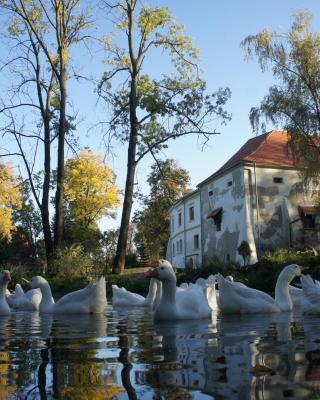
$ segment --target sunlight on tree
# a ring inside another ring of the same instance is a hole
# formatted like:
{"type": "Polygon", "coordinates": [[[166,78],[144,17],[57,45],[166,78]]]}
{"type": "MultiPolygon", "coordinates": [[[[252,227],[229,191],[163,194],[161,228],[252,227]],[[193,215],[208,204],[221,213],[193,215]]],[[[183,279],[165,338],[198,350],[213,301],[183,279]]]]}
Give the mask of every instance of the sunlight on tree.
{"type": "Polygon", "coordinates": [[[103,163],[102,157],[89,151],[82,151],[78,157],[70,159],[66,162],[65,179],[65,189],[66,201],[70,210],[71,215],[77,223],[83,227],[88,227],[91,223],[96,222],[103,216],[107,215],[112,216],[119,205],[120,199],[120,193],[115,183],[116,176],[110,168],[103,163]]]}
{"type": "Polygon", "coordinates": [[[12,167],[4,164],[0,164],[0,237],[5,238],[11,240],[11,235],[12,231],[16,229],[13,223],[13,218],[14,207],[18,208],[21,206],[21,202],[20,187],[16,177],[13,172],[12,167]]]}

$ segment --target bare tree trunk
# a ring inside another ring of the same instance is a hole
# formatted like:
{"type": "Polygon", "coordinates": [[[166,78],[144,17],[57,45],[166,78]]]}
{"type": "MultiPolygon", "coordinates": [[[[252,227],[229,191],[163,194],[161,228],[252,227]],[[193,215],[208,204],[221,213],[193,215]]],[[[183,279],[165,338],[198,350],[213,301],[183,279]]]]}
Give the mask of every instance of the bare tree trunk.
{"type": "Polygon", "coordinates": [[[60,99],[60,118],[59,122],[58,143],[58,150],[57,173],[57,185],[55,199],[55,220],[54,243],[54,247],[57,248],[61,246],[63,237],[64,213],[63,207],[64,193],[64,147],[66,127],[66,66],[64,62],[64,49],[61,48],[59,52],[60,54],[60,64],[61,62],[59,82],[61,98],[60,99]]]}
{"type": "Polygon", "coordinates": [[[53,255],[53,243],[50,225],[49,206],[50,187],[51,167],[51,158],[50,129],[49,120],[45,120],[44,129],[44,154],[44,172],[43,189],[41,207],[41,213],[45,246],[46,255],[47,263],[47,268],[50,273],[50,266],[53,255]]]}
{"type": "Polygon", "coordinates": [[[133,203],[134,181],[136,165],[135,159],[137,139],[137,135],[132,132],[135,129],[131,129],[131,133],[128,151],[127,177],[126,180],[125,193],[123,205],[121,222],[116,254],[115,256],[113,268],[113,273],[120,274],[124,271],[125,263],[126,252],[128,233],[130,222],[130,217],[133,203]]]}
{"type": "Polygon", "coordinates": [[[136,169],[136,156],[138,136],[137,102],[137,95],[138,73],[136,60],[134,60],[133,53],[133,45],[131,35],[129,35],[129,46],[131,50],[133,70],[131,76],[130,99],[130,135],[128,151],[127,176],[126,185],[123,203],[121,222],[116,254],[114,260],[112,273],[116,274],[120,274],[124,271],[126,256],[128,235],[130,223],[130,219],[133,201],[134,184],[134,180],[136,169]]]}

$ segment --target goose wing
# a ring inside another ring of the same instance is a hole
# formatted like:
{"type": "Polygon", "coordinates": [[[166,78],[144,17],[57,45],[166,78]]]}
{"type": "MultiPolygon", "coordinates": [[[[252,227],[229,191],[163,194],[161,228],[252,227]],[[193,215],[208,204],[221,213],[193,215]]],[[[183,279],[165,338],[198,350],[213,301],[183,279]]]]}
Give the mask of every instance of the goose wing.
{"type": "Polygon", "coordinates": [[[320,299],[320,286],[315,282],[313,280],[310,275],[301,275],[300,279],[302,284],[302,288],[303,294],[309,302],[313,304],[315,303],[319,303],[320,299]]]}
{"type": "Polygon", "coordinates": [[[236,293],[240,297],[248,300],[252,299],[253,300],[261,299],[267,302],[274,304],[275,301],[271,296],[264,292],[256,289],[251,288],[240,282],[231,282],[223,278],[226,285],[236,293]]]}
{"type": "Polygon", "coordinates": [[[112,304],[115,306],[135,306],[145,301],[145,299],[142,295],[128,291],[124,288],[122,287],[120,288],[116,285],[112,285],[112,291],[113,295],[112,300],[112,304]]]}
{"type": "Polygon", "coordinates": [[[106,290],[105,279],[103,276],[99,281],[93,283],[82,289],[67,294],[57,301],[54,307],[54,312],[57,313],[75,314],[78,313],[102,313],[107,305],[106,294],[106,290]]]}

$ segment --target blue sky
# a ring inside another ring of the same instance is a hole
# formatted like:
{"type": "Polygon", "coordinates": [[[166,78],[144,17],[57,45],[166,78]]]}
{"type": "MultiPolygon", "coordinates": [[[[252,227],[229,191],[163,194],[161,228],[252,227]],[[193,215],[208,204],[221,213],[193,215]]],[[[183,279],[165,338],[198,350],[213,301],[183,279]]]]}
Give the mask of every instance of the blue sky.
{"type": "MultiPolygon", "coordinates": [[[[253,134],[248,117],[250,107],[258,105],[270,86],[274,82],[271,73],[262,73],[256,61],[246,62],[240,43],[246,36],[258,33],[265,27],[274,30],[286,32],[290,27],[292,13],[302,8],[309,10],[314,14],[314,29],[320,31],[319,21],[320,11],[318,0],[269,0],[268,2],[259,0],[170,0],[151,0],[148,5],[168,6],[179,22],[185,25],[186,33],[193,37],[196,45],[201,51],[201,69],[207,82],[208,92],[213,92],[220,87],[229,87],[233,94],[226,108],[232,115],[232,119],[227,125],[220,128],[221,135],[213,137],[203,150],[196,137],[185,138],[172,143],[161,157],[176,159],[182,167],[189,171],[192,188],[216,170],[242,146],[253,134]]],[[[107,120],[107,111],[97,103],[97,96],[92,85],[86,84],[70,83],[71,99],[81,121],[78,128],[82,144],[89,147],[94,151],[103,153],[104,149],[101,138],[96,131],[88,130],[92,125],[102,119],[107,120]]],[[[85,50],[76,51],[78,71],[89,71],[98,80],[104,69],[101,61],[104,55],[100,52],[93,52],[91,58],[85,50]]],[[[115,146],[113,157],[108,158],[108,163],[117,175],[118,187],[124,188],[126,168],[126,146],[115,146]]],[[[152,160],[147,158],[138,166],[136,178],[139,187],[146,192],[148,188],[146,180],[152,160]]],[[[150,76],[166,69],[162,57],[158,55],[148,65],[150,76]]],[[[119,225],[121,210],[119,208],[118,217],[115,221],[107,220],[102,224],[103,229],[119,225]]],[[[111,25],[104,20],[102,11],[99,31],[110,32],[111,25]]]]}
{"type": "MultiPolygon", "coordinates": [[[[239,43],[247,36],[258,33],[266,26],[271,30],[287,31],[291,25],[293,12],[303,8],[310,10],[314,15],[314,28],[320,31],[319,20],[320,14],[319,1],[271,0],[267,1],[241,0],[227,0],[223,1],[213,0],[175,0],[167,1],[163,0],[150,3],[169,7],[180,22],[184,24],[188,34],[192,36],[201,53],[201,65],[207,84],[209,92],[213,92],[219,87],[229,87],[233,94],[227,105],[228,111],[232,113],[232,120],[225,126],[221,127],[221,135],[213,137],[206,147],[202,150],[195,137],[186,138],[172,143],[169,148],[163,156],[176,159],[182,167],[189,171],[192,188],[216,170],[229,158],[249,139],[254,135],[251,128],[248,116],[249,111],[252,106],[258,105],[270,86],[274,81],[271,72],[262,73],[255,59],[249,62],[244,59],[244,53],[239,43]]],[[[148,160],[138,166],[137,181],[142,188],[146,187],[145,178],[149,171],[149,163],[148,160]]],[[[119,184],[124,181],[123,172],[117,168],[117,162],[122,158],[119,151],[119,159],[114,161],[114,168],[118,175],[119,184]]]]}

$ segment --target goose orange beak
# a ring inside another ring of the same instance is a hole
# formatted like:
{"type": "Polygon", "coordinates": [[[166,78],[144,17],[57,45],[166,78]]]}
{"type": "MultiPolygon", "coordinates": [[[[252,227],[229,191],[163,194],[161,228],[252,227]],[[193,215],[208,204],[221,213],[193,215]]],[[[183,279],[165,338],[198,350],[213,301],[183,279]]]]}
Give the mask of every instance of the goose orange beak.
{"type": "Polygon", "coordinates": [[[158,273],[156,267],[153,267],[150,269],[146,272],[145,272],[144,276],[145,274],[145,277],[150,278],[156,278],[158,277],[158,273]]]}
{"type": "Polygon", "coordinates": [[[301,271],[302,272],[303,272],[310,269],[308,268],[310,267],[300,266],[299,267],[301,271]]]}

